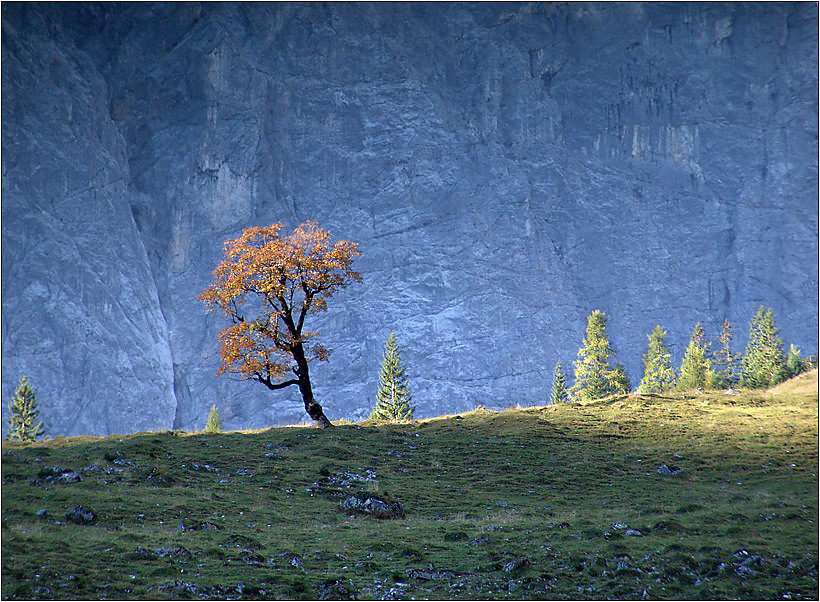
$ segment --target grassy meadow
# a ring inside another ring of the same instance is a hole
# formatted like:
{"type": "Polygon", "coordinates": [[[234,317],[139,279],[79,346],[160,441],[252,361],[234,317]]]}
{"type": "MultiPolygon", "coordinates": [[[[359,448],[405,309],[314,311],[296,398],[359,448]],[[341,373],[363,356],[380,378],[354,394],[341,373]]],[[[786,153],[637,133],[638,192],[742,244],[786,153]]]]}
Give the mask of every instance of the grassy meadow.
{"type": "Polygon", "coordinates": [[[768,391],[620,396],[592,403],[491,411],[480,408],[472,412],[403,424],[345,423],[324,430],[296,427],[218,434],[159,432],[124,436],[60,438],[28,445],[2,444],[2,598],[13,599],[818,599],[818,372],[812,371],[768,391]],[[340,503],[350,492],[375,495],[404,505],[405,518],[383,520],[344,511],[340,503]],[[79,505],[96,513],[93,522],[78,525],[65,515],[79,505]]]}

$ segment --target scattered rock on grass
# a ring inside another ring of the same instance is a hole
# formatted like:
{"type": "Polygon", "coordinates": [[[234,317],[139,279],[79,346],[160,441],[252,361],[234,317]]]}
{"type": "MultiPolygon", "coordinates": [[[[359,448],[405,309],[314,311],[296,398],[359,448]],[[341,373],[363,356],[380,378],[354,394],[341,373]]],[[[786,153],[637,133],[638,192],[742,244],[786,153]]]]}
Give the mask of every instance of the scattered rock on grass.
{"type": "Polygon", "coordinates": [[[76,472],[70,469],[66,469],[54,466],[56,467],[47,468],[40,471],[37,478],[34,478],[31,482],[32,485],[42,485],[45,483],[52,483],[69,484],[79,482],[82,480],[80,475],[76,472]]]}
{"type": "Polygon", "coordinates": [[[66,513],[66,519],[77,524],[86,525],[93,523],[97,517],[96,513],[91,510],[86,508],[81,505],[77,505],[73,509],[66,513]]]}
{"type": "Polygon", "coordinates": [[[323,581],[317,584],[316,589],[318,593],[319,600],[356,600],[356,593],[351,581],[346,584],[339,579],[323,581]]]}
{"type": "Polygon", "coordinates": [[[187,522],[180,520],[177,526],[177,530],[182,531],[193,531],[204,530],[206,531],[219,530],[218,526],[212,523],[208,522],[195,522],[191,521],[187,522]]]}
{"type": "Polygon", "coordinates": [[[403,507],[399,502],[390,502],[382,498],[373,495],[365,494],[354,494],[346,496],[340,504],[342,508],[349,512],[362,514],[376,518],[383,519],[391,519],[404,518],[405,514],[403,507]]]}
{"type": "Polygon", "coordinates": [[[139,545],[134,552],[134,557],[139,560],[153,560],[160,558],[170,557],[174,558],[182,556],[191,557],[191,552],[184,547],[180,546],[176,548],[165,548],[165,547],[150,549],[139,545]]]}
{"type": "Polygon", "coordinates": [[[191,463],[190,466],[191,470],[199,472],[218,472],[218,468],[215,467],[209,464],[191,463]]]}
{"type": "Polygon", "coordinates": [[[53,476],[53,481],[56,482],[66,484],[79,482],[82,480],[80,475],[76,472],[71,470],[67,470],[58,475],[53,476]]]}
{"type": "Polygon", "coordinates": [[[511,573],[521,569],[531,564],[528,558],[518,558],[507,561],[502,567],[503,572],[511,573]]]}
{"type": "Polygon", "coordinates": [[[453,571],[436,569],[435,569],[430,565],[425,569],[418,569],[410,568],[405,571],[407,575],[412,578],[422,580],[449,580],[462,575],[453,571]]]}
{"type": "Polygon", "coordinates": [[[750,554],[747,550],[742,549],[733,553],[732,557],[735,565],[735,574],[741,577],[755,576],[756,572],[752,567],[757,567],[762,566],[764,562],[763,558],[757,555],[750,554]]]}
{"type": "MultiPolygon", "coordinates": [[[[303,562],[300,556],[289,551],[284,551],[277,554],[277,556],[286,560],[287,564],[295,568],[298,568],[304,570],[303,562]]],[[[278,563],[272,558],[267,561],[268,565],[274,566],[278,563]]]]}
{"type": "Polygon", "coordinates": [[[669,475],[674,476],[679,474],[682,472],[681,468],[674,466],[670,466],[664,463],[657,467],[657,472],[662,475],[669,475]]]}

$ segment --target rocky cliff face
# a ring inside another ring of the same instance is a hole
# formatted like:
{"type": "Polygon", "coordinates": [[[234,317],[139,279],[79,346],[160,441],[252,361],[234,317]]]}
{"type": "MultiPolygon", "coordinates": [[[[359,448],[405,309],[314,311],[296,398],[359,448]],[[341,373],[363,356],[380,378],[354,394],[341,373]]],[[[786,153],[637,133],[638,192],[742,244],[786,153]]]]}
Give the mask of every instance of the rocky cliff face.
{"type": "Polygon", "coordinates": [[[735,324],[737,348],[742,349],[749,318],[760,303],[775,309],[783,338],[808,352],[817,352],[817,68],[817,10],[812,4],[199,4],[2,4],[3,194],[2,206],[3,398],[8,401],[20,374],[29,374],[52,434],[105,433],[164,428],[201,429],[211,403],[219,406],[226,428],[249,428],[303,419],[297,390],[273,394],[257,384],[217,377],[217,333],[225,324],[196,300],[221,256],[221,242],[248,226],[316,219],[336,236],[360,242],[363,284],[338,294],[328,313],[315,322],[332,352],[330,363],[314,366],[315,391],[330,417],[364,418],[373,404],[383,343],[392,329],[398,334],[419,415],[546,402],[554,362],[574,360],[589,311],[601,308],[610,315],[610,339],[637,385],[648,331],[662,323],[678,363],[694,323],[701,320],[713,339],[725,316],[735,324]]]}

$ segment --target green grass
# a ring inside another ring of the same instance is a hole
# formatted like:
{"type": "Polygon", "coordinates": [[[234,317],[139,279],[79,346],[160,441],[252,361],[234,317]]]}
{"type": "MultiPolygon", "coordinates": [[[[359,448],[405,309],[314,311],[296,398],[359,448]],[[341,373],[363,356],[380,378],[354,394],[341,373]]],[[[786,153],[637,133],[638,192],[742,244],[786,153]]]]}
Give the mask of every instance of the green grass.
{"type": "Polygon", "coordinates": [[[142,433],[127,436],[59,438],[30,445],[2,445],[2,595],[4,599],[342,598],[353,594],[359,599],[818,599],[818,400],[816,371],[766,392],[617,397],[593,403],[494,412],[485,410],[399,425],[343,424],[333,429],[285,428],[220,434],[142,433]],[[371,493],[403,503],[407,517],[398,521],[346,515],[338,504],[347,491],[371,493]],[[79,503],[99,515],[93,525],[74,525],[64,515],[79,503]],[[48,480],[54,466],[79,472],[82,482],[63,484],[48,480]],[[343,474],[369,475],[371,480],[341,484],[343,474]],[[658,474],[661,463],[682,468],[676,476],[658,474]]]}

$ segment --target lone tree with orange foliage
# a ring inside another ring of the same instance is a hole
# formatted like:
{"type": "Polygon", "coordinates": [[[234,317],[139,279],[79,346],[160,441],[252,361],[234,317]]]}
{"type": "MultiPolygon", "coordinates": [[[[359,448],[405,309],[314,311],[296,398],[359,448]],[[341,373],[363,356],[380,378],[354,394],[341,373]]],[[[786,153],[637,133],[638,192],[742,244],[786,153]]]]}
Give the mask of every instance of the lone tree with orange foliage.
{"type": "Polygon", "coordinates": [[[326,311],[328,298],[351,282],[361,282],[361,274],[351,268],[354,257],[361,255],[356,243],[345,241],[331,242],[331,236],[315,222],[306,221],[285,237],[279,236],[284,224],[278,223],[265,228],[255,227],[245,229],[239,238],[226,241],[224,259],[213,272],[215,280],[198,298],[206,304],[208,311],[222,310],[234,323],[219,333],[221,365],[217,374],[236,373],[246,380],[256,380],[273,391],[296,385],[301,392],[306,412],[319,427],[332,426],[313,394],[308,367],[311,360],[328,361],[329,351],[317,342],[319,332],[303,330],[308,315],[326,311]]]}

